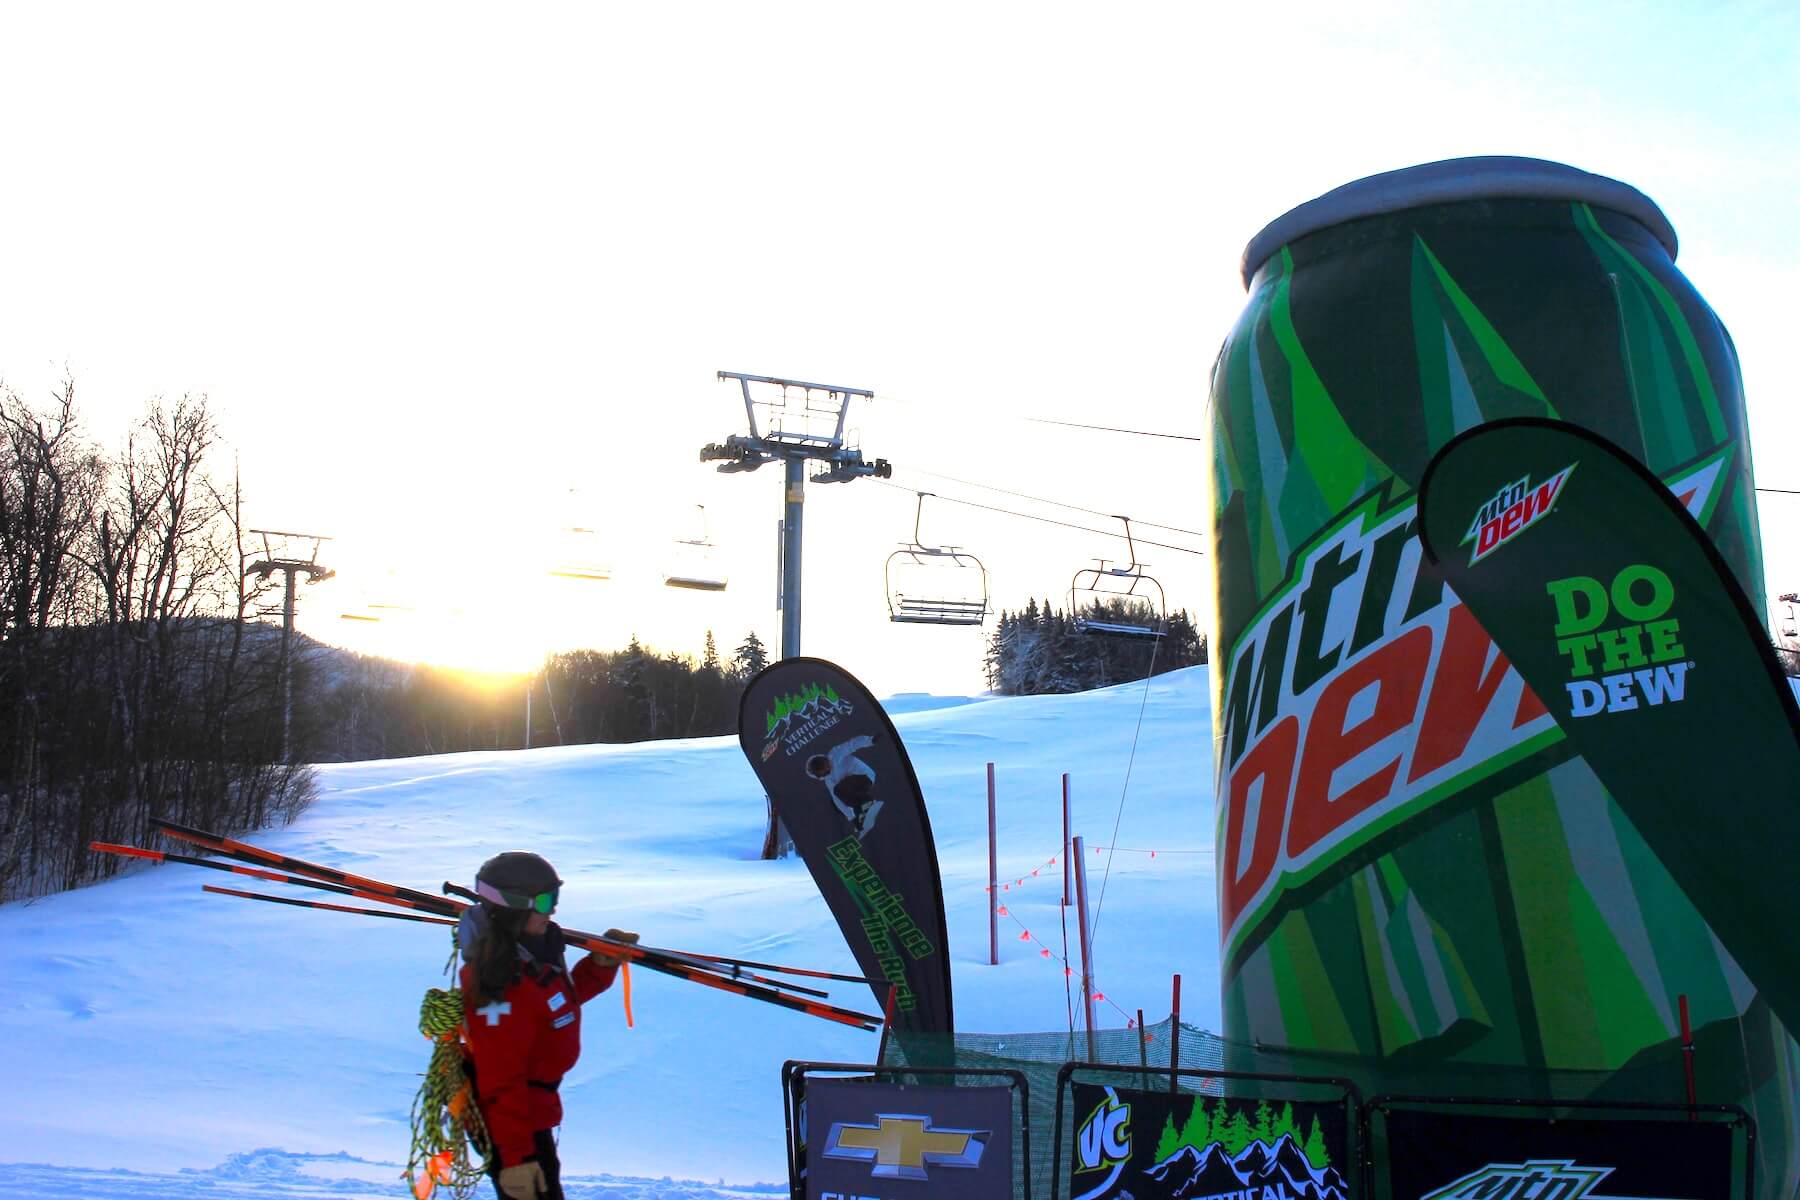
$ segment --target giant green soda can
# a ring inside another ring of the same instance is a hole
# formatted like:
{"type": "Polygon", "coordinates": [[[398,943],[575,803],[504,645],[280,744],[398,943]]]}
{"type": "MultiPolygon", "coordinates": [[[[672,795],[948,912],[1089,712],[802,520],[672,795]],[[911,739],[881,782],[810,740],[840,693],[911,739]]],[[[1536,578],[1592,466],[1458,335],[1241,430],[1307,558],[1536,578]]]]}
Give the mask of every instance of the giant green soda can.
{"type": "Polygon", "coordinates": [[[1212,531],[1217,593],[1213,639],[1219,909],[1226,1036],[1338,1057],[1375,1090],[1682,1101],[1678,997],[1691,1005],[1700,1100],[1746,1106],[1758,1120],[1758,1191],[1790,1197],[1797,1181],[1799,1047],[1711,934],[1703,909],[1681,891],[1538,702],[1420,555],[1414,491],[1431,454],[1464,428],[1511,415],[1544,415],[1585,425],[1628,449],[1683,496],[1751,597],[1764,596],[1744,406],[1735,351],[1720,321],[1675,266],[1675,231],[1649,198],[1621,183],[1537,159],[1484,158],[1435,163],[1357,181],[1285,214],[1250,242],[1243,268],[1250,299],[1215,364],[1212,393],[1212,531]]]}

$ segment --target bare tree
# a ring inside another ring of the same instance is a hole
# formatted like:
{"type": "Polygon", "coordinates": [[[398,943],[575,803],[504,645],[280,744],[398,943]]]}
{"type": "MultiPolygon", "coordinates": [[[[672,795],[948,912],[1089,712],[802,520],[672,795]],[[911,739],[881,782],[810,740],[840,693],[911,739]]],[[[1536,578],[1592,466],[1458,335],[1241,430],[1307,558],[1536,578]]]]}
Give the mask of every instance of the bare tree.
{"type": "Polygon", "coordinates": [[[75,417],[73,380],[66,380],[47,406],[36,408],[0,385],[0,572],[0,704],[4,709],[5,752],[0,764],[0,898],[5,896],[41,826],[49,789],[40,739],[52,680],[52,630],[79,617],[72,567],[81,541],[89,529],[103,470],[97,457],[80,436],[75,417]]]}
{"type": "Polygon", "coordinates": [[[117,863],[87,853],[89,840],[144,840],[153,815],[234,831],[292,814],[311,792],[311,772],[274,761],[274,637],[254,618],[264,589],[248,577],[240,482],[221,490],[208,473],[221,441],[205,396],[153,402],[132,429],[121,452],[106,460],[78,435],[72,384],[47,409],[37,412],[0,388],[0,899],[84,882],[112,872],[117,863]]]}

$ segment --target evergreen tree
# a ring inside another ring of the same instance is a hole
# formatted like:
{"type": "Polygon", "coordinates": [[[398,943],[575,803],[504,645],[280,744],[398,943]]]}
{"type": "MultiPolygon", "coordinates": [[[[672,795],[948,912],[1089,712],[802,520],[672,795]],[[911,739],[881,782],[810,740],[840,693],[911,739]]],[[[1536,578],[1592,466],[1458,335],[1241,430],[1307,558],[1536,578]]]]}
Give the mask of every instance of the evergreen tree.
{"type": "Polygon", "coordinates": [[[700,670],[704,672],[718,673],[721,669],[713,630],[707,629],[705,636],[703,655],[700,670]]]}
{"type": "Polygon", "coordinates": [[[1315,1114],[1308,1134],[1302,1149],[1310,1164],[1318,1171],[1330,1165],[1330,1158],[1318,1116],[1315,1114]]]}
{"type": "Polygon", "coordinates": [[[1298,1142],[1299,1135],[1291,1102],[1285,1102],[1282,1107],[1271,1128],[1272,1140],[1277,1140],[1284,1135],[1292,1137],[1298,1142]]]}
{"type": "Polygon", "coordinates": [[[1154,1162],[1160,1163],[1168,1159],[1183,1144],[1176,1130],[1172,1112],[1167,1118],[1154,1155],[1154,1162]]]}
{"type": "Polygon", "coordinates": [[[1197,1096],[1194,1100],[1189,1116],[1182,1128],[1178,1140],[1178,1145],[1200,1148],[1212,1140],[1212,1120],[1207,1112],[1205,1096],[1197,1096]]]}
{"type": "Polygon", "coordinates": [[[1266,1099],[1260,1099],[1257,1105],[1255,1119],[1252,1129],[1252,1138],[1257,1141],[1272,1142],[1273,1113],[1266,1099]]]}
{"type": "Polygon", "coordinates": [[[1237,1109],[1232,1115],[1228,1123],[1220,1122],[1225,1127],[1221,1130],[1215,1130],[1215,1139],[1221,1142],[1227,1154],[1234,1156],[1247,1147],[1252,1140],[1252,1129],[1248,1118],[1242,1109],[1237,1109]]]}
{"type": "Polygon", "coordinates": [[[731,661],[731,674],[740,680],[747,680],[768,666],[769,660],[767,649],[753,629],[736,650],[731,661]]]}

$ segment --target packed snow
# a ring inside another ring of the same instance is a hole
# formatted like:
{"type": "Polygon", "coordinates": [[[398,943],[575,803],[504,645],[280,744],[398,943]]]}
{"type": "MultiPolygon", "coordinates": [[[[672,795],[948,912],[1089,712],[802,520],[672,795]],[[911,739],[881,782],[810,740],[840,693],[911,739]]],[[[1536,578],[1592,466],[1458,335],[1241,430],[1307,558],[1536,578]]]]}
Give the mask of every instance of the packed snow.
{"type": "MultiPolygon", "coordinates": [[[[127,1200],[194,1195],[312,1200],[402,1196],[411,1102],[429,1051],[416,1026],[424,990],[443,984],[450,935],[437,927],[204,895],[202,883],[291,895],[300,890],[183,866],[164,866],[31,903],[0,906],[0,1032],[10,1079],[0,1120],[0,1191],[127,1200]]],[[[1061,772],[1072,777],[1074,832],[1086,839],[1101,1023],[1122,1026],[1129,1015],[1167,1016],[1172,973],[1183,974],[1183,1020],[1216,1029],[1218,991],[1207,668],[1195,668],[1088,694],[1024,698],[898,696],[891,707],[922,784],[942,866],[958,1028],[998,1034],[1069,1027],[1060,851],[1061,772]],[[996,763],[1001,902],[999,966],[988,965],[986,763],[996,763]]],[[[649,944],[836,971],[855,971],[849,950],[799,860],[758,861],[766,814],[762,792],[734,737],[337,764],[320,768],[320,798],[293,826],[246,837],[279,852],[436,893],[443,880],[467,884],[484,857],[514,847],[545,853],[567,881],[557,919],[574,928],[634,928],[649,944]]],[[[869,1061],[877,1036],[641,970],[632,975],[635,1028],[626,1029],[618,987],[587,1006],[581,1062],[565,1081],[561,1153],[570,1200],[685,1200],[786,1195],[779,1073],[784,1060],[869,1061]]],[[[879,1003],[862,985],[833,984],[833,1002],[877,1012],[879,1003]]]]}

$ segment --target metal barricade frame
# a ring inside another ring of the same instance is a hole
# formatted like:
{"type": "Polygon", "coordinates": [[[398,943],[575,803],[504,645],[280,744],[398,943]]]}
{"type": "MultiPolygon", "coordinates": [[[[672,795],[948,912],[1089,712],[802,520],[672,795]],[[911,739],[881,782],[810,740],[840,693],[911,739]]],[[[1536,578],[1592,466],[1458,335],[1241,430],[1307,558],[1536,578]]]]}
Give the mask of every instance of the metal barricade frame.
{"type": "Polygon", "coordinates": [[[1022,1175],[1016,1182],[1015,1191],[1022,1185],[1024,1196],[1029,1200],[1031,1175],[1030,1083],[1023,1071],[1010,1068],[988,1067],[939,1067],[919,1066],[889,1067],[873,1064],[787,1060],[782,1067],[782,1092],[790,1200],[805,1200],[804,1184],[800,1178],[796,1131],[798,1106],[803,1098],[805,1076],[811,1072],[829,1071],[844,1074],[868,1076],[870,1082],[895,1082],[898,1077],[919,1076],[1004,1078],[1017,1097],[1018,1119],[1015,1131],[1022,1156],[1022,1175]]]}
{"type": "Polygon", "coordinates": [[[1153,1076],[1167,1079],[1169,1090],[1175,1092],[1182,1077],[1214,1080],[1330,1087],[1341,1089],[1345,1108],[1346,1134],[1351,1142],[1349,1170],[1342,1173],[1347,1183],[1353,1180],[1359,1194],[1352,1200],[1361,1200],[1367,1193],[1367,1141],[1363,1124],[1365,1108],[1356,1084],[1347,1078],[1212,1069],[1201,1067],[1156,1067],[1080,1061],[1064,1063],[1057,1075],[1052,1145],[1051,1200],[1060,1200],[1063,1177],[1063,1149],[1064,1099],[1076,1072],[1083,1071],[1147,1078],[1153,1076]]]}
{"type": "Polygon", "coordinates": [[[1364,1195],[1367,1200],[1377,1200],[1373,1126],[1374,1116],[1398,1106],[1420,1108],[1531,1110],[1553,1124],[1560,1115],[1583,1113],[1667,1113],[1668,1121],[1647,1119],[1645,1123],[1677,1123],[1677,1118],[1686,1117],[1690,1121],[1699,1115],[1724,1116],[1731,1119],[1723,1123],[1744,1130],[1744,1200],[1754,1200],[1756,1173],[1756,1121],[1747,1110],[1736,1104],[1690,1104],[1643,1101],[1589,1099],[1552,1100],[1525,1098],[1479,1098],[1394,1094],[1381,1094],[1370,1098],[1362,1107],[1362,1138],[1364,1146],[1364,1195]]]}

